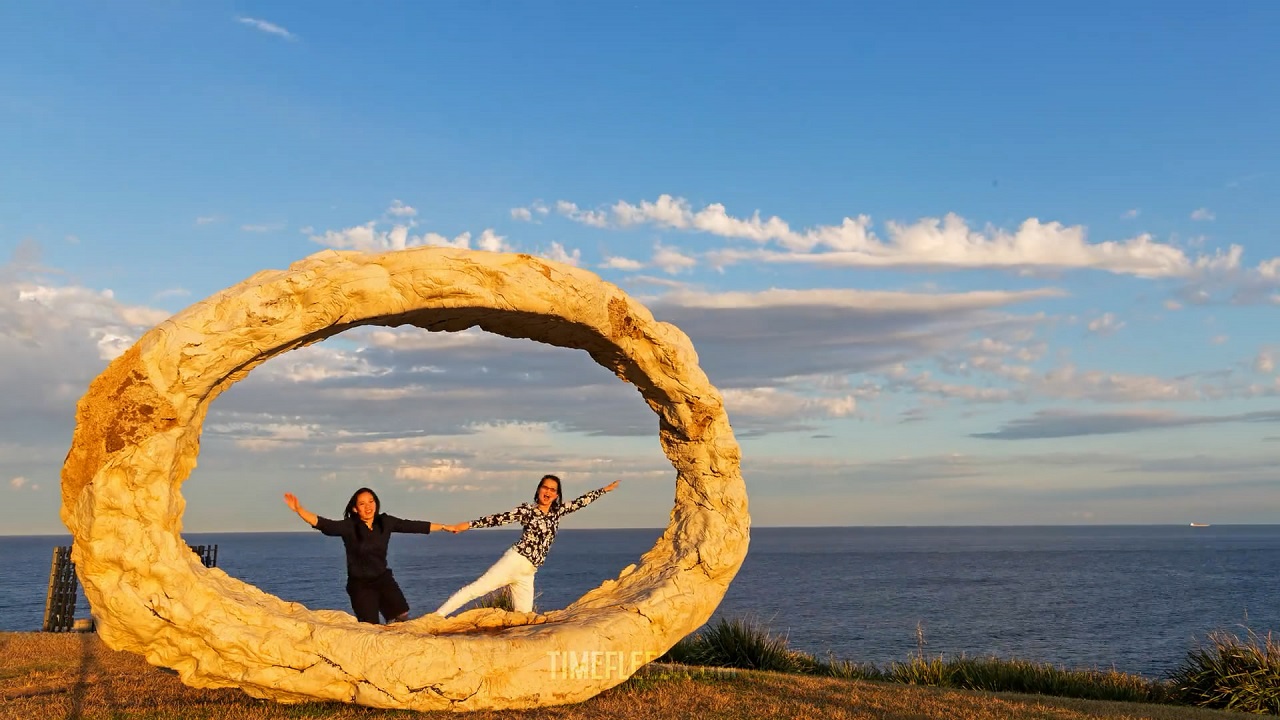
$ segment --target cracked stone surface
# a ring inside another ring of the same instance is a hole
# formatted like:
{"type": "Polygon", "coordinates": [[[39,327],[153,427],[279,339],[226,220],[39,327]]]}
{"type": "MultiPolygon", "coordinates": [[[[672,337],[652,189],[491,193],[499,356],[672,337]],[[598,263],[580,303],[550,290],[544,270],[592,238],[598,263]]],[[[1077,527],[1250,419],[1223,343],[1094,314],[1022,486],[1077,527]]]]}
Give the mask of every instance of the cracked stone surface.
{"type": "Polygon", "coordinates": [[[334,700],[384,708],[472,710],[533,707],[581,701],[614,686],[708,620],[746,556],[750,521],[738,450],[720,395],[700,369],[690,340],[675,326],[655,321],[647,309],[588,271],[530,256],[441,248],[417,248],[378,255],[325,250],[282,270],[267,270],[186,309],[150,331],[95,379],[77,407],[77,426],[62,473],[62,519],[73,535],[73,559],[104,643],[115,649],[137,652],[197,687],[238,687],[253,696],[284,702],[334,700]],[[600,365],[635,387],[658,417],[658,440],[676,472],[675,503],[667,530],[644,556],[564,609],[535,615],[480,608],[446,619],[429,616],[390,626],[362,625],[346,612],[311,609],[280,599],[201,563],[182,538],[182,484],[196,464],[202,424],[210,402],[265,360],[360,325],[407,325],[447,333],[469,328],[586,351],[600,365]]]}

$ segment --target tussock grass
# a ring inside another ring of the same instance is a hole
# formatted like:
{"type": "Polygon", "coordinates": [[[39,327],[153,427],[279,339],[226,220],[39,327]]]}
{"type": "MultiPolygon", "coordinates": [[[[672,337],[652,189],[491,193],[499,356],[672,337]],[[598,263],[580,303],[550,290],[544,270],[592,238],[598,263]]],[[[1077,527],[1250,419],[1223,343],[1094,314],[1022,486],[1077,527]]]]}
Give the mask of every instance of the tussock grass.
{"type": "Polygon", "coordinates": [[[1269,633],[1263,636],[1248,628],[1244,637],[1228,631],[1211,632],[1204,642],[1190,652],[1184,662],[1171,674],[1172,693],[1178,701],[1210,708],[1222,708],[1260,714],[1280,714],[1280,642],[1269,633]]]}
{"type": "Polygon", "coordinates": [[[960,657],[947,659],[940,656],[931,658],[916,657],[904,662],[892,663],[885,673],[886,679],[898,683],[999,692],[1010,692],[1126,702],[1167,702],[1169,697],[1166,683],[1112,670],[1076,670],[1056,667],[1048,664],[1014,659],[960,657]]]}
{"type": "Polygon", "coordinates": [[[484,595],[477,599],[470,604],[470,609],[497,609],[507,611],[514,611],[514,606],[509,587],[505,586],[484,595]]]}
{"type": "Polygon", "coordinates": [[[771,633],[761,622],[748,618],[722,619],[701,632],[681,640],[662,659],[689,665],[702,665],[793,673],[807,671],[815,662],[812,657],[789,649],[787,638],[771,633]]]}

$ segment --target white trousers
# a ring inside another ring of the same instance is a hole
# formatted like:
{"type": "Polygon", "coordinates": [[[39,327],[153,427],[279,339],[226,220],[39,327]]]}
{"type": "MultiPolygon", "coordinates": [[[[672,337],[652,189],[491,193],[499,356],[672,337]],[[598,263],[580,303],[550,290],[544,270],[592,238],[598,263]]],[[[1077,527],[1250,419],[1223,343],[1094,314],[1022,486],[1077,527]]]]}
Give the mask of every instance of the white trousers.
{"type": "Polygon", "coordinates": [[[477,580],[455,592],[448,600],[434,612],[445,617],[472,600],[505,586],[509,586],[514,610],[518,612],[531,612],[533,608],[535,567],[530,561],[511,547],[481,576],[477,580]]]}

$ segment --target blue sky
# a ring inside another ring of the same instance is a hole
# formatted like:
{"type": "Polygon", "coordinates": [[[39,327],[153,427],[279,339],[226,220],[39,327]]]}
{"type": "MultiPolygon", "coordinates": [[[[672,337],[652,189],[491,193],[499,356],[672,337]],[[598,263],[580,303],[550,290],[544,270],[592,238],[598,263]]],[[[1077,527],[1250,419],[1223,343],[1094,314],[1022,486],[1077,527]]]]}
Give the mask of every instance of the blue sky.
{"type": "MultiPolygon", "coordinates": [[[[0,321],[0,533],[60,533],[58,475],[74,426],[74,403],[111,358],[168,315],[257,273],[332,247],[372,252],[429,244],[532,253],[590,269],[688,332],[735,425],[756,525],[865,525],[1275,522],[1280,445],[1280,142],[1277,137],[1280,7],[1272,3],[911,3],[907,4],[777,3],[180,3],[158,1],[0,5],[0,321]]],[[[268,362],[216,401],[206,423],[199,466],[184,486],[187,531],[300,529],[279,498],[290,489],[317,513],[335,515],[354,486],[374,485],[390,512],[448,523],[507,508],[529,495],[542,472],[560,472],[571,495],[621,479],[621,492],[572,521],[578,528],[666,525],[675,475],[656,444],[656,420],[634,392],[581,354],[480,334],[361,329],[268,362]]]]}

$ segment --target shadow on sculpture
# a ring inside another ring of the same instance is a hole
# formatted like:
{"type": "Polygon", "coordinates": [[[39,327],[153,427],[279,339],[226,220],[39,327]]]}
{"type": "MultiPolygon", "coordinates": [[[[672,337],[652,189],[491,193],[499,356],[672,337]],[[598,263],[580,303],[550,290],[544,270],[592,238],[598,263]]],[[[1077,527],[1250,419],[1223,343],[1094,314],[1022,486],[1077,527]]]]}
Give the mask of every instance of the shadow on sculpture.
{"type": "Polygon", "coordinates": [[[140,653],[196,688],[238,687],[253,696],[288,702],[335,700],[385,708],[466,710],[516,708],[578,702],[616,685],[708,620],[746,556],[750,521],[737,444],[718,392],[702,372],[687,336],[588,271],[530,256],[443,248],[417,248],[378,255],[325,250],[280,271],[265,271],[193,305],[148,332],[95,379],[77,407],[77,426],[62,474],[62,519],[73,534],[73,559],[103,640],[110,648],[140,653]],[[478,608],[449,619],[426,617],[390,626],[361,625],[345,612],[305,609],[201,564],[181,540],[182,484],[195,466],[202,424],[210,404],[220,393],[272,357],[363,325],[411,326],[452,333],[470,328],[585,351],[600,365],[634,386],[658,417],[658,440],[676,472],[675,502],[667,530],[637,562],[563,609],[540,614],[478,608]]]}

